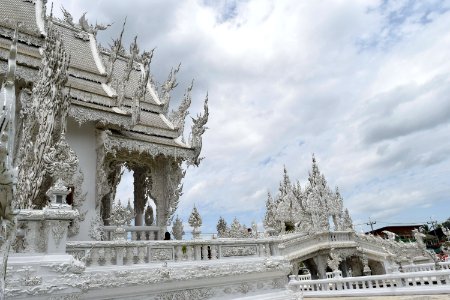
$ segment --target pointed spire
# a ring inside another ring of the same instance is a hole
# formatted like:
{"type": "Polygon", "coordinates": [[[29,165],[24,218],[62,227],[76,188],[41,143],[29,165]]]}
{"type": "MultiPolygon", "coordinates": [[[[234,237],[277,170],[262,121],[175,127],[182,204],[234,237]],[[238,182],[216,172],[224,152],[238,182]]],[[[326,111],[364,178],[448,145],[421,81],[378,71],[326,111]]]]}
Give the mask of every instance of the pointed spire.
{"type": "Polygon", "coordinates": [[[185,123],[185,119],[189,112],[188,110],[190,106],[192,101],[191,95],[192,87],[193,89],[194,80],[192,80],[190,85],[186,90],[184,94],[183,100],[181,102],[177,110],[176,111],[172,111],[169,118],[178,132],[178,135],[182,137],[182,141],[184,141],[184,137],[183,135],[185,123]]]}
{"type": "Polygon", "coordinates": [[[8,61],[8,67],[6,75],[6,80],[5,84],[9,85],[13,85],[15,80],[16,65],[17,51],[18,31],[19,26],[19,22],[16,23],[16,24],[10,49],[8,61]]]}
{"type": "Polygon", "coordinates": [[[283,179],[281,183],[280,181],[280,188],[279,186],[280,196],[281,196],[280,199],[286,196],[291,188],[291,184],[289,176],[285,165],[284,164],[283,175],[283,179]]]}
{"type": "Polygon", "coordinates": [[[53,1],[51,4],[50,15],[49,16],[50,20],[53,20],[53,1]]]}
{"type": "Polygon", "coordinates": [[[316,161],[315,156],[316,155],[312,154],[312,167],[310,172],[309,173],[309,177],[308,179],[311,185],[317,185],[320,180],[320,175],[321,175],[317,164],[316,161]]]}
{"type": "Polygon", "coordinates": [[[344,210],[343,223],[343,229],[346,230],[350,230],[354,231],[353,224],[353,222],[349,213],[348,209],[347,208],[344,210]]]}
{"type": "Polygon", "coordinates": [[[173,67],[171,70],[168,77],[161,87],[161,100],[163,104],[163,113],[166,115],[170,104],[171,96],[171,92],[178,84],[176,80],[176,76],[180,69],[182,63],[178,63],[180,64],[174,69],[173,67]]]}
{"type": "Polygon", "coordinates": [[[139,49],[137,43],[137,37],[136,35],[133,41],[130,45],[130,56],[128,59],[124,77],[124,81],[129,81],[129,79],[131,72],[133,68],[133,64],[135,59],[139,53],[139,49]]]}
{"type": "Polygon", "coordinates": [[[274,201],[270,191],[268,191],[267,196],[267,205],[273,203],[274,201]]]}
{"type": "Polygon", "coordinates": [[[110,50],[109,63],[107,71],[107,75],[106,82],[107,84],[111,82],[114,68],[114,64],[117,59],[118,55],[122,53],[123,51],[122,39],[127,19],[125,16],[125,18],[121,32],[118,38],[114,40],[113,38],[112,42],[113,41],[112,45],[110,45],[110,50]]]}

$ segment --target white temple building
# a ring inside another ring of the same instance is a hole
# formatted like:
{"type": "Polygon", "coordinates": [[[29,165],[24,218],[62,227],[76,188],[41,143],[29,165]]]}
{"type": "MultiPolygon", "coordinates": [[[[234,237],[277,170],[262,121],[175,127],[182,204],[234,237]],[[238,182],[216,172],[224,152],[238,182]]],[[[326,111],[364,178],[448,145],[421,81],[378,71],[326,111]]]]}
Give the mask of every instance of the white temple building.
{"type": "Polygon", "coordinates": [[[96,34],[109,26],[91,25],[84,14],[78,22],[63,8],[64,21],[46,14],[46,0],[0,0],[0,96],[3,106],[0,121],[0,195],[1,299],[235,299],[245,297],[256,299],[293,299],[308,295],[321,296],[356,294],[364,287],[365,294],[428,293],[449,293],[450,273],[447,264],[439,264],[425,249],[420,232],[416,232],[416,243],[397,242],[394,235],[387,239],[356,233],[339,191],[330,189],[314,158],[308,184],[292,183],[285,170],[278,194],[268,197],[264,233],[243,231],[237,219],[229,227],[221,220],[217,239],[203,240],[198,238],[202,221],[199,211],[195,208],[188,223],[194,228],[192,240],[183,240],[183,223],[173,219],[182,192],[183,164],[199,166],[201,161],[202,138],[208,118],[208,96],[204,101],[204,111],[194,118],[189,138],[184,138],[185,122],[191,102],[192,85],[188,86],[178,109],[168,111],[179,68],[173,69],[164,83],[158,87],[149,71],[153,52],[140,50],[136,40],[130,45],[123,45],[121,32],[108,50],[97,43],[96,34]],[[134,198],[128,206],[113,202],[124,167],[134,172],[134,198]],[[162,240],[171,223],[175,240],[162,240]],[[156,215],[148,207],[147,198],[153,199],[156,205],[156,215]]]}

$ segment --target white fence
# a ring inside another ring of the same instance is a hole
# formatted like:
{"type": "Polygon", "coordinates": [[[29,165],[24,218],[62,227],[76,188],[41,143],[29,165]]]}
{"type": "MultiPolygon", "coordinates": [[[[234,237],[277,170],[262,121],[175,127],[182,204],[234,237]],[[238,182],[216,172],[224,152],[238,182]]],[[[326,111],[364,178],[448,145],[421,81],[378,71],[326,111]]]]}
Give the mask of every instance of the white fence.
{"type": "MultiPolygon", "coordinates": [[[[285,255],[300,248],[305,244],[312,244],[319,239],[325,247],[341,246],[342,242],[351,242],[352,232],[324,232],[314,236],[299,234],[293,234],[279,237],[230,239],[192,240],[179,240],[162,241],[148,240],[155,228],[140,226],[133,228],[125,228],[127,232],[131,232],[131,240],[124,240],[73,242],[67,242],[67,253],[86,262],[87,266],[131,265],[149,263],[159,261],[186,261],[209,260],[237,257],[264,257],[285,255]]],[[[112,228],[107,227],[107,239],[114,238],[112,228]]]]}
{"type": "MultiPolygon", "coordinates": [[[[412,272],[431,271],[435,271],[436,269],[436,264],[432,263],[428,263],[424,264],[420,264],[408,265],[402,266],[403,273],[404,272],[412,272]]],[[[441,270],[449,270],[450,268],[450,262],[440,262],[438,263],[439,267],[437,267],[441,270]]]]}
{"type": "Polygon", "coordinates": [[[267,257],[273,255],[270,242],[266,240],[249,239],[241,240],[224,240],[219,239],[215,240],[168,241],[125,241],[83,242],[67,242],[67,253],[72,255],[76,258],[85,261],[87,266],[100,266],[123,265],[143,264],[161,261],[193,261],[223,259],[237,257],[267,257]]]}
{"type": "Polygon", "coordinates": [[[357,246],[354,232],[324,232],[313,235],[299,234],[291,234],[277,237],[255,238],[195,240],[180,240],[160,241],[152,240],[157,232],[157,227],[138,226],[124,228],[132,240],[114,240],[112,229],[116,227],[107,227],[107,241],[67,242],[67,253],[86,262],[88,266],[130,265],[148,263],[159,261],[188,261],[221,259],[233,257],[256,257],[283,256],[287,259],[299,258],[321,249],[340,248],[352,248],[357,246]]]}
{"type": "Polygon", "coordinates": [[[402,273],[397,273],[382,275],[355,277],[337,278],[331,278],[315,280],[297,280],[296,276],[291,276],[288,289],[298,294],[303,294],[304,296],[317,297],[357,296],[382,295],[425,294],[439,294],[450,293],[450,270],[446,270],[402,273]]]}
{"type": "MultiPolygon", "coordinates": [[[[127,239],[129,236],[133,240],[158,240],[158,233],[160,229],[158,226],[122,226],[125,230],[127,239]]],[[[116,239],[114,232],[117,226],[104,226],[105,236],[106,241],[112,241],[116,239]]]]}

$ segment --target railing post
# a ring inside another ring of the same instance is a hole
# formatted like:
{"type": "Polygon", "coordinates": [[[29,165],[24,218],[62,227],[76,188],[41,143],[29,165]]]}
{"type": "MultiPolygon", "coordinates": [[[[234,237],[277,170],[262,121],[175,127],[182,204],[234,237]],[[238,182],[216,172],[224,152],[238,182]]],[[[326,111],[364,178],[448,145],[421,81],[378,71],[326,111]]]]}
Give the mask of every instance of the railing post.
{"type": "Polygon", "coordinates": [[[201,245],[194,245],[194,250],[195,260],[201,260],[201,245]]]}
{"type": "Polygon", "coordinates": [[[211,247],[211,258],[212,260],[216,260],[217,258],[217,246],[212,244],[210,247],[211,247]]]}
{"type": "Polygon", "coordinates": [[[124,249],[126,249],[126,263],[127,265],[131,265],[134,264],[134,252],[133,254],[134,247],[128,246],[124,249]]]}
{"type": "Polygon", "coordinates": [[[34,253],[40,252],[39,251],[38,246],[38,242],[40,222],[38,221],[28,221],[27,223],[26,221],[27,230],[24,238],[26,243],[25,244],[25,252],[34,253]]]}
{"type": "Polygon", "coordinates": [[[270,257],[271,255],[270,245],[269,243],[265,243],[264,248],[265,246],[265,255],[266,257],[270,257]]]}
{"type": "Polygon", "coordinates": [[[145,257],[146,247],[140,246],[142,247],[138,247],[138,264],[144,264],[145,262],[145,257]]]}
{"type": "Polygon", "coordinates": [[[260,257],[266,256],[265,255],[265,251],[264,246],[261,242],[258,246],[258,252],[260,253],[258,253],[260,257]]]}
{"type": "Polygon", "coordinates": [[[125,252],[125,248],[120,246],[115,248],[116,254],[116,265],[121,266],[123,265],[123,261],[125,252]]]}
{"type": "Polygon", "coordinates": [[[90,266],[98,266],[99,264],[99,249],[95,247],[91,249],[91,256],[90,254],[91,262],[90,266]]]}
{"type": "Polygon", "coordinates": [[[194,260],[193,246],[189,245],[186,245],[187,258],[189,262],[190,261],[194,260]]]}
{"type": "Polygon", "coordinates": [[[202,245],[201,248],[201,249],[203,260],[207,260],[209,259],[208,254],[208,245],[204,244],[206,245],[202,245]]]}
{"type": "Polygon", "coordinates": [[[111,248],[107,247],[105,247],[104,250],[104,254],[105,266],[111,265],[112,253],[111,248]]]}
{"type": "Polygon", "coordinates": [[[182,261],[183,255],[182,250],[182,246],[180,245],[176,245],[175,248],[175,260],[178,261],[182,261]]]}

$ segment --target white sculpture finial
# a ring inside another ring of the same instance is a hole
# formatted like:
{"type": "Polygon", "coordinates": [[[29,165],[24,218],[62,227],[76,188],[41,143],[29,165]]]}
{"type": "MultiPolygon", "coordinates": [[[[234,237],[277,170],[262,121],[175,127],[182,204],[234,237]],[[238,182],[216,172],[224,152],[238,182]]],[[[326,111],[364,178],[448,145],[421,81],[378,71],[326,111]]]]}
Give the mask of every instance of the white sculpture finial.
{"type": "Polygon", "coordinates": [[[191,227],[193,227],[192,236],[193,234],[193,239],[198,239],[200,236],[201,231],[200,233],[199,227],[202,225],[202,219],[197,209],[194,204],[194,206],[193,209],[189,218],[188,222],[191,227]]]}

